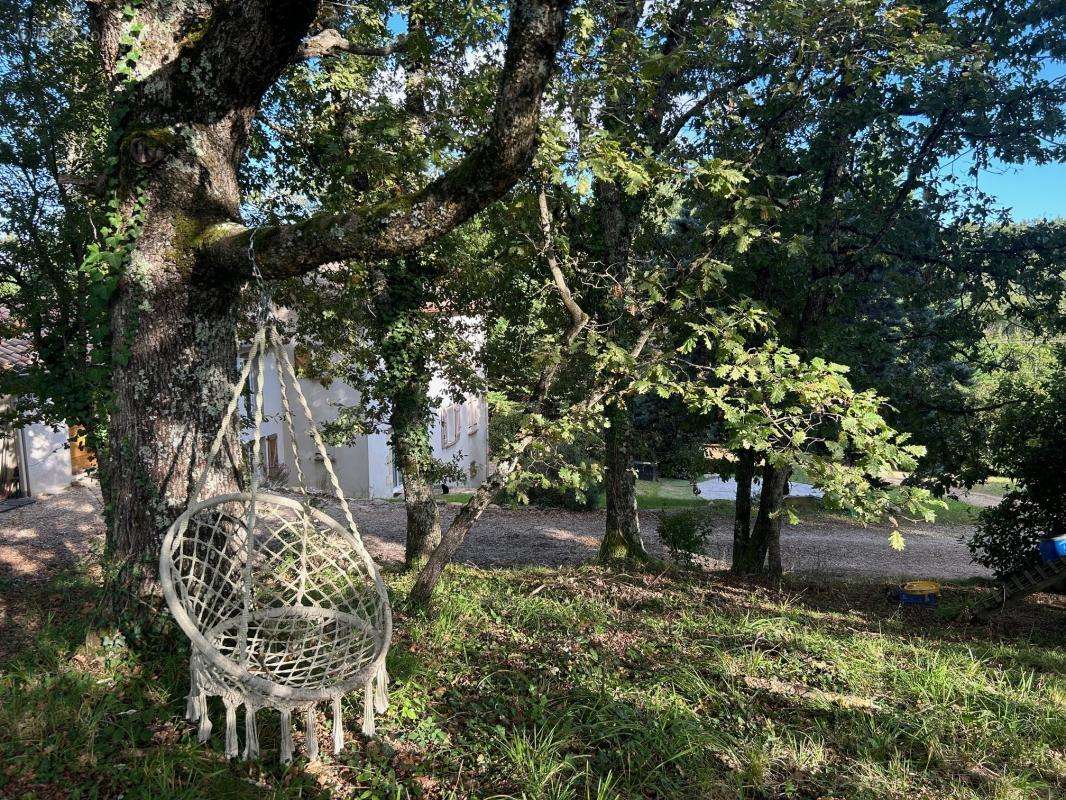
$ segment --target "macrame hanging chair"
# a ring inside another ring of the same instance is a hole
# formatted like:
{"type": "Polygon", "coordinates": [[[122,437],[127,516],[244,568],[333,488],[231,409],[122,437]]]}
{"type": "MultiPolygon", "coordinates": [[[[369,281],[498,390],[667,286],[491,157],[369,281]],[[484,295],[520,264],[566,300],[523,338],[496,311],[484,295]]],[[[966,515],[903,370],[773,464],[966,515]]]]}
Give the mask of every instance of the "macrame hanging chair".
{"type": "Polygon", "coordinates": [[[332,705],[333,752],[338,754],[344,745],[341,700],[348,693],[363,689],[363,734],[374,736],[374,715],[387,709],[385,659],[393,631],[388,594],[376,566],[364,546],[294,370],[274,326],[265,322],[257,333],[188,506],[165,534],[160,557],[161,586],[170,611],[192,643],[187,718],[199,724],[199,740],[208,741],[212,728],[206,698],[219,695],[225,708],[227,758],[238,754],[236,713],[243,704],[245,717],[244,758],[255,759],[259,754],[256,712],[268,707],[280,711],[280,760],[287,764],[293,757],[292,713],[305,714],[307,757],[317,759],[316,708],[323,703],[332,705]],[[260,491],[261,439],[264,405],[266,354],[273,353],[281,392],[282,416],[292,448],[298,498],[260,491]],[[256,375],[250,410],[254,423],[247,491],[201,498],[211,466],[218,457],[253,369],[256,375]],[[292,386],[346,522],[342,523],[309,504],[286,386],[292,386]]]}

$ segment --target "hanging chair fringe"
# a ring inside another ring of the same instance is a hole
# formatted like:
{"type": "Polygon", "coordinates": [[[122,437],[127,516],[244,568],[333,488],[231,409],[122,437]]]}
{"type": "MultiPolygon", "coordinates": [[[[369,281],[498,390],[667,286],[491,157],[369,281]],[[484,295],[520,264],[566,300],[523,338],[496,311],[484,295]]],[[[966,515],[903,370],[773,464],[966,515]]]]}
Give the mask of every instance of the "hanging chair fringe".
{"type": "Polygon", "coordinates": [[[198,707],[199,721],[198,738],[199,742],[203,743],[209,740],[213,727],[210,719],[207,704],[207,699],[205,694],[201,692],[198,699],[198,707]]]}
{"type": "Polygon", "coordinates": [[[344,731],[343,726],[341,697],[337,696],[333,700],[333,751],[335,755],[340,754],[344,747],[344,731]]]}
{"type": "Polygon", "coordinates": [[[186,715],[186,719],[190,722],[194,722],[198,721],[200,712],[198,682],[195,661],[190,658],[190,690],[187,698],[186,715]]]}
{"type": "Polygon", "coordinates": [[[259,758],[259,746],[256,715],[257,715],[257,709],[251,705],[245,704],[245,732],[246,736],[245,740],[244,755],[244,760],[253,760],[259,758]]]}
{"type": "Polygon", "coordinates": [[[226,726],[225,749],[226,757],[229,759],[235,758],[238,754],[239,750],[236,726],[236,707],[237,703],[230,698],[226,698],[224,702],[225,706],[226,726]]]}
{"type": "Polygon", "coordinates": [[[279,759],[281,763],[286,764],[291,763],[293,756],[293,742],[292,737],[291,714],[290,710],[283,708],[280,712],[280,736],[279,759]]]}
{"type": "Polygon", "coordinates": [[[308,759],[312,761],[319,759],[319,749],[316,725],[316,711],[314,705],[306,710],[306,727],[305,744],[308,759]]]}
{"type": "Polygon", "coordinates": [[[364,706],[362,728],[363,734],[369,738],[373,738],[375,734],[374,705],[374,695],[373,680],[367,682],[364,688],[364,706]]]}
{"type": "Polygon", "coordinates": [[[380,714],[385,712],[388,707],[388,692],[387,687],[388,681],[388,677],[384,663],[380,667],[375,677],[375,685],[374,708],[376,712],[380,714]]]}

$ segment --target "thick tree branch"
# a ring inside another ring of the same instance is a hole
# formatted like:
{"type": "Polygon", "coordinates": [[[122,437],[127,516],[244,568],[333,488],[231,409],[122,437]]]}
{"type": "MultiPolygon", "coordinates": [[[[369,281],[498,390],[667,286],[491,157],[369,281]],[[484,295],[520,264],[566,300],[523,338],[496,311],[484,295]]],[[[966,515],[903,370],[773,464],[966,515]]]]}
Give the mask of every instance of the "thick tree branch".
{"type": "Polygon", "coordinates": [[[298,58],[305,59],[319,58],[343,53],[351,55],[370,57],[386,57],[404,51],[407,45],[407,35],[401,35],[388,44],[380,46],[360,46],[351,42],[335,29],[327,28],[305,40],[298,51],[298,58]]]}
{"type": "Polygon", "coordinates": [[[251,229],[235,224],[217,226],[206,233],[200,246],[211,255],[209,259],[232,277],[246,277],[252,274],[251,251],[264,276],[275,278],[297,276],[334,261],[396,257],[417,250],[455,228],[508,192],[527,169],[535,148],[541,101],[562,39],[569,0],[513,0],[506,54],[490,129],[459,164],[419,192],[348,212],[317,214],[302,222],[251,229]]]}
{"type": "MultiPolygon", "coordinates": [[[[266,91],[293,60],[318,10],[319,0],[296,2],[290,0],[247,0],[221,3],[199,30],[192,29],[177,44],[177,52],[164,54],[162,62],[156,70],[142,80],[134,92],[131,107],[143,109],[149,121],[165,124],[194,121],[214,122],[239,107],[255,108],[266,91]]],[[[177,20],[167,19],[159,24],[176,25],[177,20]]]]}

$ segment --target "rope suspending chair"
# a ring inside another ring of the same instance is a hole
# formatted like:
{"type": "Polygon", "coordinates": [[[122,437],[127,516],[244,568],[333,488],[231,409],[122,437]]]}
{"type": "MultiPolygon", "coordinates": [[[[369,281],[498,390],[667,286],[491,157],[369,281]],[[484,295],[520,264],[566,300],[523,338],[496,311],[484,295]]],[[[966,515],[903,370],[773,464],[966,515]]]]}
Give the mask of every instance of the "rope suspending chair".
{"type": "Polygon", "coordinates": [[[294,711],[305,714],[307,756],[318,757],[315,706],[332,703],[334,754],[343,748],[341,697],[360,688],[364,693],[363,733],[374,736],[374,715],[387,707],[385,659],[393,631],[388,595],[376,566],[364,546],[291,362],[274,327],[266,322],[258,330],[188,506],[165,534],[160,555],[161,585],[171,613],[191,641],[190,688],[187,707],[188,720],[199,723],[199,740],[208,741],[212,728],[206,698],[220,695],[225,708],[227,757],[238,755],[236,712],[243,704],[245,716],[245,759],[259,757],[256,715],[263,707],[280,711],[280,761],[291,762],[293,751],[291,718],[294,711]],[[264,407],[264,377],[267,353],[273,353],[281,392],[282,416],[291,445],[300,499],[260,491],[261,435],[264,407]],[[253,369],[256,375],[250,409],[254,422],[247,491],[201,498],[211,465],[218,457],[253,369]],[[294,417],[288,401],[288,386],[292,386],[344,517],[345,525],[309,504],[297,446],[294,417]]]}

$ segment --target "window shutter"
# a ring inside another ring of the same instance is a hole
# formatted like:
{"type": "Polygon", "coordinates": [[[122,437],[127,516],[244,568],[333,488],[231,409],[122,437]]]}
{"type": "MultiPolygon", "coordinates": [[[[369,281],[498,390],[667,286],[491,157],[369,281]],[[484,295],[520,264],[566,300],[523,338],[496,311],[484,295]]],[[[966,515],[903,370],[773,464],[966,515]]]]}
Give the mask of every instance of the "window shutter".
{"type": "Polygon", "coordinates": [[[86,437],[82,426],[68,426],[68,433],[70,445],[71,474],[76,475],[96,466],[95,453],[87,446],[86,437]]]}

